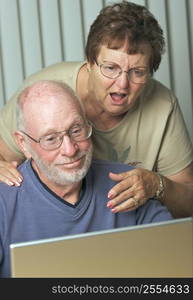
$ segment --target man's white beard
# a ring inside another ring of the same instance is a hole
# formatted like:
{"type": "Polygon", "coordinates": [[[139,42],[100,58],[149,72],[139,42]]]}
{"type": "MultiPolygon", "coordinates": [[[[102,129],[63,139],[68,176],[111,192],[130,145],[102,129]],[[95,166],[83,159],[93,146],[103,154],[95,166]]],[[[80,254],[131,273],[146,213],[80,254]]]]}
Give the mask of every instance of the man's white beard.
{"type": "MultiPolygon", "coordinates": [[[[73,157],[73,161],[76,160],[81,157],[85,155],[84,165],[80,168],[82,169],[73,170],[69,169],[69,171],[65,171],[62,169],[54,165],[45,163],[42,159],[40,159],[36,153],[31,149],[30,150],[33,159],[36,165],[40,172],[41,172],[46,176],[48,180],[54,183],[59,185],[63,185],[75,183],[81,181],[85,176],[86,175],[91,164],[92,159],[93,149],[92,144],[89,149],[90,150],[80,152],[75,159],[73,157]]],[[[72,160],[68,159],[67,161],[67,159],[62,163],[72,161],[72,160]]]]}

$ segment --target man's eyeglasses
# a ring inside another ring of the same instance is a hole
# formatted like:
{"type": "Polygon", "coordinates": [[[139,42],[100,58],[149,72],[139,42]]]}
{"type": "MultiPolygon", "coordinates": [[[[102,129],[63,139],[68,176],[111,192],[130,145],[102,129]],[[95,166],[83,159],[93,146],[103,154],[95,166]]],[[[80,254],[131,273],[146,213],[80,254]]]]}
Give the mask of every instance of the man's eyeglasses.
{"type": "Polygon", "coordinates": [[[145,83],[149,77],[150,74],[147,68],[141,67],[136,68],[132,68],[127,72],[128,71],[123,71],[119,65],[109,62],[110,63],[98,64],[96,61],[96,64],[100,69],[102,75],[106,77],[111,79],[115,79],[119,77],[123,72],[127,73],[128,77],[128,79],[134,83],[138,84],[145,83]]]}
{"type": "Polygon", "coordinates": [[[29,138],[35,142],[40,144],[41,148],[45,150],[55,150],[59,148],[62,144],[63,140],[65,134],[66,135],[72,140],[70,141],[79,142],[84,141],[90,137],[92,133],[92,127],[88,122],[87,124],[81,125],[75,125],[69,129],[64,131],[58,132],[57,132],[41,137],[37,140],[32,137],[25,132],[21,131],[24,134],[29,138]]]}

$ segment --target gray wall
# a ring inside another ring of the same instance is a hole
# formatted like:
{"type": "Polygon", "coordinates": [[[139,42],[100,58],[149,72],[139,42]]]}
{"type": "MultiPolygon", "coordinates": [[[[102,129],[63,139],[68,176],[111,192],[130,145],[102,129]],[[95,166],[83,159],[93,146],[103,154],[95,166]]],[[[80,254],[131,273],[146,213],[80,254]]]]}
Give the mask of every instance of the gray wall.
{"type": "MultiPolygon", "coordinates": [[[[25,77],[50,64],[58,62],[63,60],[67,61],[80,60],[84,59],[84,47],[90,25],[102,7],[113,1],[91,0],[0,0],[0,22],[1,26],[0,47],[0,107],[2,107],[12,94],[20,85],[25,77]]],[[[193,53],[193,1],[189,0],[134,0],[133,2],[147,6],[159,21],[165,33],[167,45],[167,51],[164,57],[160,68],[155,75],[155,77],[173,90],[177,94],[190,135],[193,141],[193,118],[192,99],[193,91],[192,87],[193,53]]]]}

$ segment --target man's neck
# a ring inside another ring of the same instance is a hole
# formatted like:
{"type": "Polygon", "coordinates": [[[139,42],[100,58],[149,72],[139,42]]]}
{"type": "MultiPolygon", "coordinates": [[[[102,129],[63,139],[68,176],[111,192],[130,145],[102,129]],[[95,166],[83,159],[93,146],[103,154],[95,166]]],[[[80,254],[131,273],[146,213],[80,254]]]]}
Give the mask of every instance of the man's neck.
{"type": "Polygon", "coordinates": [[[80,195],[80,193],[82,185],[82,181],[75,183],[61,186],[54,184],[49,184],[44,182],[50,190],[51,190],[61,198],[69,203],[74,205],[75,204],[78,202],[80,195]]]}

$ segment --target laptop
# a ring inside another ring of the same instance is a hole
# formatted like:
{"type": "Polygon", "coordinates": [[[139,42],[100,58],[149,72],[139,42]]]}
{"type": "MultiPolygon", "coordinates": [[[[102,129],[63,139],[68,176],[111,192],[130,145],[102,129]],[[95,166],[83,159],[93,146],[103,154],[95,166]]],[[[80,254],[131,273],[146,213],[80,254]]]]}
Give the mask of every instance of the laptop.
{"type": "Polygon", "coordinates": [[[11,271],[12,277],[39,277],[76,278],[118,278],[122,277],[127,278],[148,277],[152,278],[159,277],[193,277],[193,217],[161,222],[122,228],[68,236],[21,243],[10,244],[11,260],[11,271]]]}

